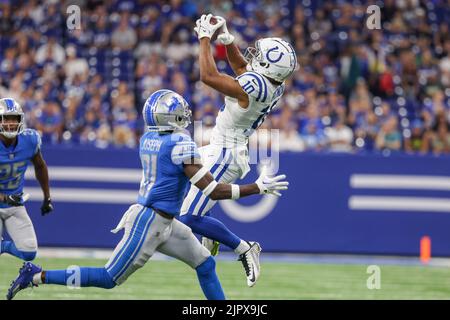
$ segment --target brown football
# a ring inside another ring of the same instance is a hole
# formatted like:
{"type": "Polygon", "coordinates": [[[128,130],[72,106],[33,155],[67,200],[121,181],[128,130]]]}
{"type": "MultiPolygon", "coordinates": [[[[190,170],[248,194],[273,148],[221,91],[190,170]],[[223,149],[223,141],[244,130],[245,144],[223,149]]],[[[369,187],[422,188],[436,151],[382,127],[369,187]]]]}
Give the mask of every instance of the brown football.
{"type": "MultiPolygon", "coordinates": [[[[217,37],[221,32],[222,27],[216,30],[216,31],[211,38],[211,42],[215,41],[217,38],[217,37]]],[[[214,17],[214,16],[210,19],[210,23],[213,25],[217,24],[218,22],[217,18],[214,17]]]]}

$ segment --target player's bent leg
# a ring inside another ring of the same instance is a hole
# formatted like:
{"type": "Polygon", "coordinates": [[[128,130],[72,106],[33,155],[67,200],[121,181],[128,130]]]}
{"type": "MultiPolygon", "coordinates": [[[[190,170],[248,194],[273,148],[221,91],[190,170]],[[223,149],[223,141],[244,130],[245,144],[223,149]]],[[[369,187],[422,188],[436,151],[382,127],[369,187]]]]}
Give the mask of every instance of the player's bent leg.
{"type": "MultiPolygon", "coordinates": [[[[43,271],[41,275],[41,283],[48,284],[55,284],[76,287],[95,287],[107,289],[112,289],[117,285],[104,267],[97,268],[95,267],[81,267],[79,268],[70,268],[66,270],[51,270],[43,271]]],[[[39,284],[39,279],[37,276],[34,280],[34,284],[39,284]]]]}
{"type": "Polygon", "coordinates": [[[154,249],[161,242],[157,242],[151,247],[155,233],[162,233],[171,223],[158,220],[155,227],[149,233],[149,228],[155,220],[156,215],[151,208],[140,206],[134,206],[126,217],[125,226],[125,235],[117,247],[113,255],[105,267],[101,268],[84,267],[80,268],[70,268],[66,270],[48,270],[44,271],[39,267],[29,262],[25,263],[19,272],[19,276],[14,280],[8,292],[7,298],[11,299],[21,290],[40,284],[50,284],[87,287],[96,287],[110,289],[124,282],[128,277],[131,274],[145,263],[154,251],[154,249]]]}
{"type": "Polygon", "coordinates": [[[208,300],[225,300],[225,296],[219,280],[216,273],[215,268],[216,263],[213,257],[209,256],[202,264],[195,268],[199,282],[204,293],[208,300]]]}
{"type": "Polygon", "coordinates": [[[41,267],[29,262],[25,262],[23,266],[19,271],[19,275],[17,277],[12,283],[7,294],[7,299],[10,300],[21,290],[42,284],[49,284],[64,285],[70,287],[95,287],[109,289],[114,288],[116,284],[108,273],[105,268],[82,267],[78,268],[70,268],[66,270],[51,270],[43,271],[41,267]]]}
{"type": "Polygon", "coordinates": [[[170,226],[170,222],[155,213],[151,208],[138,206],[136,211],[131,213],[126,221],[124,237],[114,251],[113,255],[105,266],[106,270],[118,285],[122,284],[129,276],[144,265],[153,254],[157,246],[161,243],[162,239],[159,235],[163,235],[165,230],[170,226]]]}
{"type": "Polygon", "coordinates": [[[1,246],[1,252],[6,252],[20,259],[27,261],[31,261],[35,259],[37,252],[37,241],[36,236],[32,222],[27,213],[25,207],[19,207],[9,208],[5,210],[12,211],[8,213],[9,217],[4,220],[6,230],[13,241],[2,241],[1,246]]]}
{"type": "Polygon", "coordinates": [[[191,228],[193,232],[201,235],[213,240],[215,240],[229,247],[234,250],[238,247],[242,240],[232,232],[219,220],[210,216],[197,216],[188,214],[188,215],[179,216],[178,219],[185,224],[191,228]]]}
{"type": "Polygon", "coordinates": [[[197,275],[201,287],[205,296],[208,300],[224,300],[225,296],[222,287],[215,271],[215,262],[207,249],[203,246],[201,244],[191,231],[189,227],[174,219],[172,225],[172,231],[167,241],[163,242],[157,249],[157,251],[175,258],[184,262],[196,270],[197,275]]]}

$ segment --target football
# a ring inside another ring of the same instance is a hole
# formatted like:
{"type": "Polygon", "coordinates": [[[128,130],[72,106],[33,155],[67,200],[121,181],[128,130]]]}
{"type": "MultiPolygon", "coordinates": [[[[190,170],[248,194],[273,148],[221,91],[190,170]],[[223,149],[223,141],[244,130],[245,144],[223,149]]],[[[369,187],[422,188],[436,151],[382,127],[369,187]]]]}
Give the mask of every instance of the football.
{"type": "MultiPolygon", "coordinates": [[[[215,41],[220,33],[221,33],[222,28],[218,28],[220,29],[217,29],[211,38],[211,42],[215,41]]],[[[210,23],[213,25],[217,24],[218,23],[218,19],[214,16],[210,19],[210,23]]]]}
{"type": "Polygon", "coordinates": [[[210,23],[213,25],[217,24],[218,21],[216,17],[214,16],[212,16],[211,20],[210,18],[210,23]]]}

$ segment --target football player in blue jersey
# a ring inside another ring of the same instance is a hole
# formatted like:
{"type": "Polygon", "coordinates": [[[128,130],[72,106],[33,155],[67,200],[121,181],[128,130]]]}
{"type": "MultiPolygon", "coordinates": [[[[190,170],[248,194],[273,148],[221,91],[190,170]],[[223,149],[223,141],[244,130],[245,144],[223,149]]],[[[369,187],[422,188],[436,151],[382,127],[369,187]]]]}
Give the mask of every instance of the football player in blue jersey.
{"type": "Polygon", "coordinates": [[[8,253],[23,260],[30,261],[35,258],[37,250],[37,242],[33,225],[24,206],[23,190],[24,182],[24,175],[30,160],[34,166],[36,178],[40,184],[44,195],[44,201],[41,208],[42,216],[52,211],[53,207],[50,196],[48,170],[40,150],[41,142],[39,134],[33,129],[24,129],[24,114],[21,107],[13,98],[0,99],[0,207],[0,239],[4,228],[9,235],[12,241],[0,240],[0,253],[8,253]]]}
{"type": "Polygon", "coordinates": [[[186,101],[178,94],[169,90],[160,90],[153,93],[147,100],[143,109],[144,120],[149,130],[141,137],[139,150],[143,173],[136,204],[130,206],[113,232],[124,229],[124,236],[115,249],[110,259],[104,267],[82,267],[78,270],[45,270],[29,262],[25,262],[8,291],[7,298],[12,299],[16,293],[23,289],[41,284],[50,284],[69,285],[73,283],[82,287],[96,287],[110,289],[123,283],[130,275],[143,266],[156,251],[183,261],[196,271],[200,285],[207,299],[226,299],[215,271],[215,262],[210,253],[198,240],[187,226],[173,218],[179,215],[188,182],[198,187],[206,195],[216,200],[225,199],[236,199],[254,194],[268,194],[287,189],[288,183],[283,175],[272,178],[262,174],[255,183],[246,185],[234,185],[218,183],[208,169],[202,166],[196,144],[192,141],[190,136],[181,131],[190,124],[191,112],[186,101]]]}

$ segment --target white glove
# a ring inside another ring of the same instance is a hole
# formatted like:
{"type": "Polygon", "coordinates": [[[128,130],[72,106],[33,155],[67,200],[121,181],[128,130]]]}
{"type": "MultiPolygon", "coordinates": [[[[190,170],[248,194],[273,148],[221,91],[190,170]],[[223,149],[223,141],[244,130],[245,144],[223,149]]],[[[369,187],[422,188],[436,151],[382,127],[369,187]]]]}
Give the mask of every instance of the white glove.
{"type": "Polygon", "coordinates": [[[221,28],[225,21],[222,17],[222,19],[217,19],[217,23],[212,25],[210,21],[213,16],[212,14],[205,15],[205,14],[200,17],[201,18],[196,21],[196,26],[194,29],[198,35],[198,39],[205,37],[211,38],[218,29],[221,28]]]}
{"type": "Polygon", "coordinates": [[[229,45],[234,42],[235,37],[231,34],[229,32],[227,28],[225,19],[219,16],[216,16],[216,17],[219,21],[223,19],[224,23],[223,24],[223,33],[221,33],[218,37],[219,42],[225,45],[229,45]]]}
{"type": "Polygon", "coordinates": [[[255,182],[258,186],[260,190],[260,194],[272,194],[277,196],[281,196],[281,193],[277,191],[280,190],[287,190],[288,188],[289,182],[287,181],[279,181],[286,179],[286,175],[279,175],[275,177],[272,178],[268,177],[267,172],[266,174],[267,168],[263,167],[262,171],[259,177],[255,182]]]}

